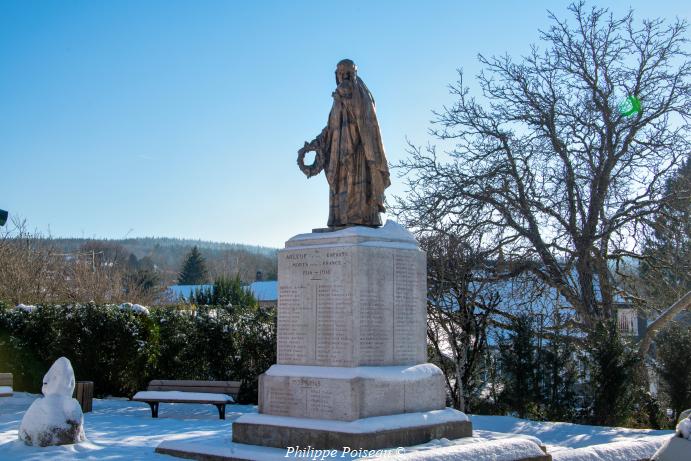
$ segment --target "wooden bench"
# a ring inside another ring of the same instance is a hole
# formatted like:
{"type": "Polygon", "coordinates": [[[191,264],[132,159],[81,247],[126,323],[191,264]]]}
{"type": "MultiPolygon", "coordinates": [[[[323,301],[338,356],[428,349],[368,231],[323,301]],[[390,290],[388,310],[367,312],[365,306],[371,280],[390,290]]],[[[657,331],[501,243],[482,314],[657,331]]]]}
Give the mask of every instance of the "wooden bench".
{"type": "Polygon", "coordinates": [[[149,384],[146,391],[137,392],[131,400],[144,402],[150,405],[153,418],[158,418],[159,403],[199,403],[212,404],[217,407],[220,419],[225,419],[225,406],[235,402],[241,383],[237,381],[206,381],[184,380],[152,380],[149,384]]]}
{"type": "Polygon", "coordinates": [[[0,397],[8,397],[13,395],[13,377],[12,373],[0,373],[0,397]]]}

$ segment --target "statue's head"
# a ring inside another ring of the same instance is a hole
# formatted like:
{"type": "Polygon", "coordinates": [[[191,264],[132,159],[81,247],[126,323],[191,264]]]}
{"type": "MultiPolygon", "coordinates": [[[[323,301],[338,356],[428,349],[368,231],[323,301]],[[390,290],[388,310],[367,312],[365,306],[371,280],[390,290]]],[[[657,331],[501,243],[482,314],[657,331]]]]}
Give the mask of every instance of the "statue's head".
{"type": "Polygon", "coordinates": [[[348,59],[342,59],[338,64],[335,72],[337,85],[345,80],[349,80],[355,82],[357,75],[357,66],[352,60],[348,59]]]}

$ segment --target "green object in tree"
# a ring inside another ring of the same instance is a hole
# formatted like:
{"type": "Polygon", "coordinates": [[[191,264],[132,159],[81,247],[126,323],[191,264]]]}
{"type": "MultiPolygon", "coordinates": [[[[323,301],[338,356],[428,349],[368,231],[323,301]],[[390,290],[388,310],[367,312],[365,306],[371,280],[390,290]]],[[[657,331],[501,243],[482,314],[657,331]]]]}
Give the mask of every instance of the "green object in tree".
{"type": "Polygon", "coordinates": [[[4,210],[0,210],[0,226],[4,226],[7,221],[8,217],[8,212],[4,210]]]}
{"type": "Polygon", "coordinates": [[[619,106],[619,110],[621,115],[627,117],[635,114],[641,112],[641,103],[639,99],[635,96],[631,95],[624,100],[619,106]]]}

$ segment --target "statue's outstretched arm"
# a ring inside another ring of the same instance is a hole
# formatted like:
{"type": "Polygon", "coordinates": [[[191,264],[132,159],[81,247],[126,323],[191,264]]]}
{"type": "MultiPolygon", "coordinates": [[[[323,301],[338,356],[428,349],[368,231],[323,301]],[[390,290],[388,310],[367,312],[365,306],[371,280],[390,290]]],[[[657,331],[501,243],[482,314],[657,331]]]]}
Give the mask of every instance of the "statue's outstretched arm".
{"type": "Polygon", "coordinates": [[[328,132],[327,128],[324,128],[321,133],[310,142],[305,142],[303,146],[298,151],[298,157],[297,162],[300,169],[308,178],[317,174],[323,170],[325,156],[323,149],[326,144],[325,142],[328,132]],[[312,165],[305,165],[304,162],[305,153],[315,151],[315,159],[312,165]]]}
{"type": "Polygon", "coordinates": [[[325,141],[328,130],[327,128],[324,128],[320,134],[316,136],[313,140],[309,142],[305,142],[303,147],[298,151],[298,155],[306,152],[314,151],[319,154],[323,154],[322,147],[326,144],[325,141]]]}

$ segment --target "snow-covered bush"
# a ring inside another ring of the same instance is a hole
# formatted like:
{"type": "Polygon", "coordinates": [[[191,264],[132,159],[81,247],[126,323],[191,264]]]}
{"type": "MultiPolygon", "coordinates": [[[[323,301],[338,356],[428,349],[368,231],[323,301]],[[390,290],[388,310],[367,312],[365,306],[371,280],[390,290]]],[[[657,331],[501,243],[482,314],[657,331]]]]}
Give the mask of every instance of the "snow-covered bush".
{"type": "Polygon", "coordinates": [[[122,310],[128,310],[137,313],[145,315],[149,315],[149,308],[146,307],[139,304],[134,304],[127,302],[128,303],[123,303],[118,306],[122,310]]]}
{"type": "Polygon", "coordinates": [[[19,303],[15,308],[27,312],[32,312],[37,307],[34,305],[27,305],[19,303]]]}

